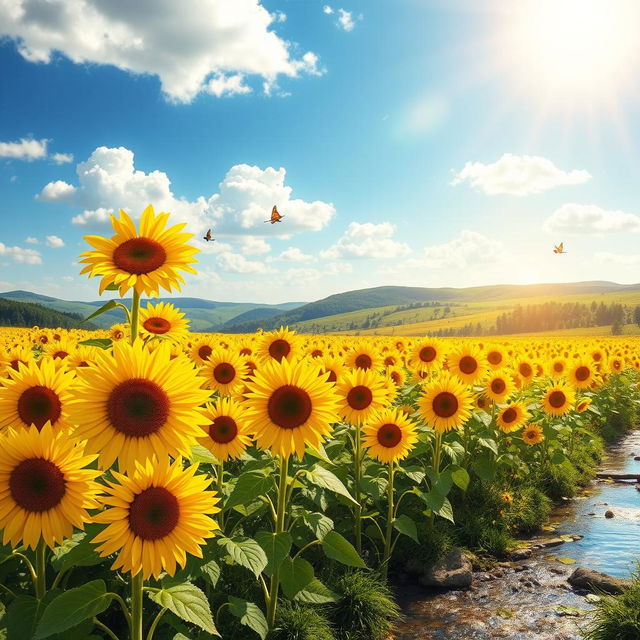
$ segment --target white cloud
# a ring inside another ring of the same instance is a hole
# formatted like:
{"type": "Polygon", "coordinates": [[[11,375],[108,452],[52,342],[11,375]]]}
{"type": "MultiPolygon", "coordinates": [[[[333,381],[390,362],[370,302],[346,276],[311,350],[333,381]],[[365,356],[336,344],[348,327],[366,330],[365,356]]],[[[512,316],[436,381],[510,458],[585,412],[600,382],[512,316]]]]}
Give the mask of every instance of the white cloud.
{"type": "Polygon", "coordinates": [[[587,171],[583,170],[564,171],[558,168],[548,159],[538,156],[519,156],[506,152],[499,160],[491,164],[485,164],[478,162],[467,162],[464,167],[454,178],[451,184],[455,185],[467,182],[477,190],[489,195],[506,194],[521,196],[539,192],[560,186],[581,184],[587,182],[591,177],[587,171]]]}
{"type": "Polygon", "coordinates": [[[24,138],[17,142],[0,142],[0,158],[6,158],[30,161],[40,159],[46,158],[47,154],[47,149],[48,139],[43,139],[37,140],[24,138]]]}
{"type": "Polygon", "coordinates": [[[245,76],[239,73],[230,75],[218,74],[207,83],[206,88],[206,92],[218,97],[252,93],[252,88],[244,84],[245,76]]]}
{"type": "Polygon", "coordinates": [[[282,23],[286,21],[287,20],[287,16],[284,12],[280,11],[277,11],[272,14],[273,21],[277,23],[282,23]]]}
{"type": "Polygon", "coordinates": [[[589,205],[573,203],[567,203],[556,210],[544,223],[544,230],[550,233],[585,234],[597,234],[611,232],[640,232],[640,216],[618,210],[606,210],[596,205],[589,205]]]}
{"type": "Polygon", "coordinates": [[[52,2],[37,0],[13,0],[0,3],[0,34],[15,41],[19,53],[29,62],[50,63],[56,51],[78,64],[92,63],[110,65],[132,73],[158,75],[164,93],[173,101],[188,102],[207,87],[211,76],[240,74],[259,76],[272,83],[279,76],[297,77],[309,70],[303,58],[292,57],[292,45],[270,30],[272,23],[282,22],[281,11],[272,15],[256,0],[182,0],[178,2],[93,2],[89,0],[71,0],[52,2]]]}
{"type": "Polygon", "coordinates": [[[460,236],[447,243],[436,245],[426,248],[421,264],[427,268],[440,269],[446,268],[461,269],[481,263],[489,263],[494,261],[499,257],[502,250],[502,244],[474,231],[463,230],[460,236]]]}
{"type": "Polygon", "coordinates": [[[333,262],[326,265],[324,271],[328,275],[342,275],[349,274],[353,272],[353,267],[351,263],[345,262],[333,262]]]}
{"type": "Polygon", "coordinates": [[[39,252],[33,249],[28,249],[17,246],[10,247],[0,242],[0,256],[4,256],[10,258],[17,263],[32,264],[41,264],[42,262],[41,256],[39,252]]]}
{"type": "Polygon", "coordinates": [[[334,13],[334,12],[331,6],[327,5],[324,5],[323,8],[323,13],[330,15],[334,13]]]}
{"type": "Polygon", "coordinates": [[[46,236],[46,245],[53,248],[60,248],[65,246],[64,241],[59,237],[55,235],[50,235],[46,236]]]}
{"type": "Polygon", "coordinates": [[[269,269],[263,263],[256,261],[250,261],[240,254],[228,252],[224,252],[217,255],[216,263],[220,270],[230,273],[247,274],[261,274],[268,273],[269,269]]]}
{"type": "Polygon", "coordinates": [[[267,253],[271,251],[271,247],[263,238],[252,236],[243,236],[240,240],[240,249],[243,254],[250,255],[259,255],[267,253]]]}
{"type": "Polygon", "coordinates": [[[346,258],[394,258],[404,256],[411,252],[409,247],[392,239],[395,229],[394,225],[388,222],[377,223],[363,223],[351,222],[343,235],[334,246],[320,253],[322,257],[327,259],[346,258]]]}
{"type": "Polygon", "coordinates": [[[284,168],[262,168],[243,164],[233,166],[218,187],[218,192],[208,196],[200,196],[192,201],[176,197],[171,188],[171,182],[166,173],[157,170],[146,173],[135,167],[133,152],[123,147],[114,148],[98,147],[87,160],[77,165],[78,187],[59,181],[48,183],[36,198],[49,202],[64,202],[81,211],[71,219],[74,224],[84,226],[107,226],[110,214],[122,207],[135,217],[151,202],[157,211],[170,211],[175,220],[187,222],[198,240],[207,228],[212,227],[215,237],[233,237],[254,236],[250,242],[255,253],[265,252],[266,243],[258,243],[255,238],[267,236],[289,237],[303,231],[318,231],[325,227],[335,214],[335,208],[330,203],[292,198],[292,187],[285,184],[286,172],[284,168]],[[267,224],[274,203],[285,218],[275,225],[267,224]]]}
{"type": "Polygon", "coordinates": [[[38,238],[30,236],[25,239],[25,241],[26,243],[31,244],[39,244],[38,238]]]}
{"type": "Polygon", "coordinates": [[[340,8],[338,11],[338,24],[341,29],[347,32],[349,32],[353,30],[355,26],[355,23],[352,12],[340,8]]]}
{"type": "Polygon", "coordinates": [[[314,260],[313,256],[308,254],[303,253],[299,248],[290,246],[285,250],[281,252],[278,256],[271,258],[271,261],[302,262],[306,262],[314,260]]]}
{"type": "Polygon", "coordinates": [[[54,153],[51,157],[53,161],[57,164],[62,164],[71,163],[74,157],[73,154],[67,153],[54,153]]]}

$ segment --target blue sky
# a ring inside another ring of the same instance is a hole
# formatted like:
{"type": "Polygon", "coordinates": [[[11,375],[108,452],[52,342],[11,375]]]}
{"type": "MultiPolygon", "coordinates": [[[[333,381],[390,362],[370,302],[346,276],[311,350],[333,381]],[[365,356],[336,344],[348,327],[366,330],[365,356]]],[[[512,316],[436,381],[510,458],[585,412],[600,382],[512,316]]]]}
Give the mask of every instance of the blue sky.
{"type": "Polygon", "coordinates": [[[626,31],[639,10],[628,0],[605,0],[505,3],[452,1],[412,0],[345,2],[228,0],[89,3],[85,0],[0,0],[0,236],[0,291],[21,288],[69,299],[96,299],[97,284],[78,275],[77,255],[86,248],[82,235],[109,232],[108,213],[122,207],[137,216],[147,204],[170,211],[198,237],[213,226],[216,243],[201,245],[199,276],[190,278],[182,294],[221,300],[271,302],[314,299],[345,290],[381,285],[450,286],[604,279],[630,283],[640,280],[638,181],[640,173],[637,75],[640,57],[635,35],[626,31]],[[286,217],[279,225],[263,225],[274,203],[286,217]],[[555,257],[550,249],[563,240],[570,253],[555,257]]]}

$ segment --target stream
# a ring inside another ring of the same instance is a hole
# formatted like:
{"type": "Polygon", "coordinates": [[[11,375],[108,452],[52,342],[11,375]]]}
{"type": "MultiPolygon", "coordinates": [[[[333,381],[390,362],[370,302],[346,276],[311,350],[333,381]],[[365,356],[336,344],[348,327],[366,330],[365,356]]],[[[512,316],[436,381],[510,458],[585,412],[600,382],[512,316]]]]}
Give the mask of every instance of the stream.
{"type": "MultiPolygon", "coordinates": [[[[640,558],[640,493],[635,482],[626,484],[597,479],[577,497],[556,508],[551,517],[552,531],[545,532],[545,536],[552,537],[574,534],[584,536],[580,540],[534,551],[531,557],[514,562],[501,563],[498,571],[474,573],[473,586],[469,590],[437,593],[415,585],[402,587],[399,595],[405,618],[396,628],[395,640],[490,640],[494,639],[519,640],[581,640],[581,630],[588,622],[593,605],[584,597],[573,592],[566,580],[576,567],[585,567],[620,577],[629,577],[640,558]],[[608,519],[604,515],[607,510],[613,510],[614,518],[608,519]]],[[[640,431],[635,431],[611,446],[601,464],[601,470],[640,474],[640,462],[633,458],[640,455],[640,431]]]]}

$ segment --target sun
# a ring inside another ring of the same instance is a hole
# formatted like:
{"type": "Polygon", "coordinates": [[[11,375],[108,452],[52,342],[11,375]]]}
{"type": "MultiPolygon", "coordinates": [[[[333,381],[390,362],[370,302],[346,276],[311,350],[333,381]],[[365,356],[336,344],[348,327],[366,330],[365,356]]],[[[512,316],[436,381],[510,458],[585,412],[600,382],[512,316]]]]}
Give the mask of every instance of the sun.
{"type": "Polygon", "coordinates": [[[586,100],[609,101],[613,94],[619,93],[634,82],[640,59],[640,45],[637,28],[640,23],[640,3],[635,0],[525,0],[506,4],[510,9],[506,14],[502,52],[521,83],[538,93],[538,97],[549,101],[586,100]]]}

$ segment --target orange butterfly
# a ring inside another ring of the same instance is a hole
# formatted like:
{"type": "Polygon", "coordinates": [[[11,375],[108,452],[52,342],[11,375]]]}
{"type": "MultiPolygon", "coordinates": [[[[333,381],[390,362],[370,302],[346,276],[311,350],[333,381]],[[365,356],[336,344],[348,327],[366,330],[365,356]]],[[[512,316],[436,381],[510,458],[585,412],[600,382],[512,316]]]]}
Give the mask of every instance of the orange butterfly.
{"type": "Polygon", "coordinates": [[[212,241],[216,241],[214,240],[216,239],[212,238],[211,229],[209,229],[203,238],[204,239],[208,242],[212,241]]]}
{"type": "Polygon", "coordinates": [[[271,213],[271,217],[270,219],[263,222],[268,223],[274,224],[280,221],[285,216],[280,214],[277,209],[277,205],[274,205],[271,213]]]}
{"type": "Polygon", "coordinates": [[[561,242],[558,246],[554,245],[554,249],[553,252],[557,254],[564,254],[568,253],[564,250],[563,242],[561,242]]]}

